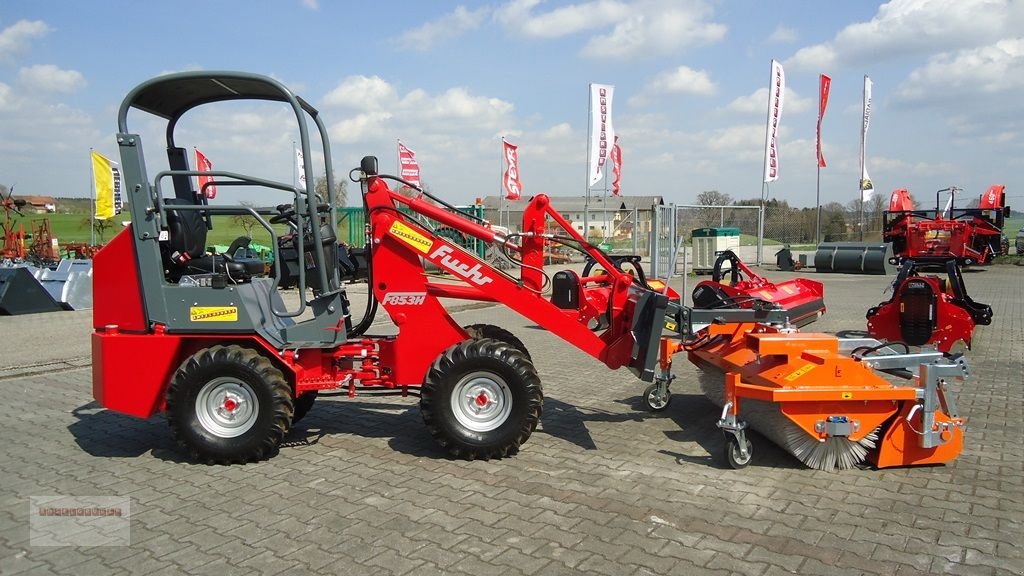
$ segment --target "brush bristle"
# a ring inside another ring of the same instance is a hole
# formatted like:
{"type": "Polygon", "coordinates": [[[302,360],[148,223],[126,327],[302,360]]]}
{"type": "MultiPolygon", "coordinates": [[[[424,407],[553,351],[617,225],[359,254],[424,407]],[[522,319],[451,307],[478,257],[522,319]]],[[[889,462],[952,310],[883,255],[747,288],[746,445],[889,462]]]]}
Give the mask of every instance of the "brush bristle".
{"type": "MultiPolygon", "coordinates": [[[[807,433],[783,414],[778,404],[743,398],[740,409],[740,418],[745,421],[755,430],[794,456],[810,468],[826,471],[850,469],[862,464],[877,445],[879,431],[875,430],[859,441],[852,441],[844,437],[829,437],[823,442],[807,433]]],[[[703,367],[698,378],[702,392],[719,407],[725,406],[725,381],[723,372],[713,367],[703,367]]]]}

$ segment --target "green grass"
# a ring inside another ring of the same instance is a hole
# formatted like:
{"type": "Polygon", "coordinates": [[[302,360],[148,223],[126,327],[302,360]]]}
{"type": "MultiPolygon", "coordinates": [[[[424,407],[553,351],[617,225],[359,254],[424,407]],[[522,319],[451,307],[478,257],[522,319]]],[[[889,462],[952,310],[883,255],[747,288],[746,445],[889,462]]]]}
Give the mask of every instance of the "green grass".
{"type": "MultiPolygon", "coordinates": [[[[90,242],[89,217],[88,213],[27,214],[22,217],[15,217],[15,227],[20,224],[24,227],[26,235],[30,235],[32,222],[37,224],[44,219],[49,219],[52,232],[61,245],[74,242],[90,242]]],[[[245,235],[244,228],[227,216],[215,216],[212,230],[207,233],[207,246],[220,245],[229,245],[235,238],[245,235]]],[[[96,239],[97,244],[108,242],[123,228],[121,223],[132,220],[130,214],[126,212],[115,216],[112,220],[113,225],[104,232],[102,242],[97,232],[96,239]]],[[[257,224],[252,233],[253,242],[260,244],[271,245],[269,233],[257,224]]],[[[339,239],[348,240],[348,222],[342,222],[339,226],[339,239]]],[[[282,225],[274,225],[275,232],[279,235],[287,233],[287,227],[282,225]]]]}

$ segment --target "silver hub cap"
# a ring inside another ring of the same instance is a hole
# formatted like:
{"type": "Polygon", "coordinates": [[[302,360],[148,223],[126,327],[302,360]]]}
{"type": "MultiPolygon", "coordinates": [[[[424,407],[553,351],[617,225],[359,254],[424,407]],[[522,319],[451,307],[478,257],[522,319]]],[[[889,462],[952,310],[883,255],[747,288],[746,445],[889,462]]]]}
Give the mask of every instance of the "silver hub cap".
{"type": "Polygon", "coordinates": [[[259,404],[255,394],[250,386],[233,378],[221,377],[210,381],[201,389],[197,397],[195,408],[199,422],[206,431],[221,438],[232,438],[242,435],[254,425],[259,412],[259,404]]]}
{"type": "Polygon", "coordinates": [[[498,428],[508,419],[512,406],[511,392],[504,380],[491,372],[474,372],[463,377],[455,386],[451,400],[451,406],[456,420],[464,427],[475,432],[486,432],[498,428]]]}

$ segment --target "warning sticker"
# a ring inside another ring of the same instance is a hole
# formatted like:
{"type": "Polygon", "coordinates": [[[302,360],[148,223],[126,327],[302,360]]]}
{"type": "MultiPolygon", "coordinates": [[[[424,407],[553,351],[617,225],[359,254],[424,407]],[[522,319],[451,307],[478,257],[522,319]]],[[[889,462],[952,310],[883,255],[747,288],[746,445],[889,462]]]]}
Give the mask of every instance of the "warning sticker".
{"type": "Polygon", "coordinates": [[[207,307],[190,307],[190,322],[234,322],[238,320],[238,311],[237,307],[229,306],[207,307]]]}
{"type": "Polygon", "coordinates": [[[433,242],[428,238],[401,222],[395,221],[390,228],[389,232],[400,240],[408,244],[419,251],[425,254],[429,252],[433,242]]]}
{"type": "Polygon", "coordinates": [[[812,363],[807,363],[802,367],[793,372],[784,378],[787,381],[792,382],[796,380],[810,371],[816,367],[816,365],[812,363]]]}

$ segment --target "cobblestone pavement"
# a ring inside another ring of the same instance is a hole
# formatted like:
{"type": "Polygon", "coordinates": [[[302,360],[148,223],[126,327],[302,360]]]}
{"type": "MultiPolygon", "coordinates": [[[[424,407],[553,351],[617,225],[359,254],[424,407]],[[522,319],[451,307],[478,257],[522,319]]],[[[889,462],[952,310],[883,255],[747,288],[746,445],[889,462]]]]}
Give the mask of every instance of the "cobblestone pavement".
{"type": "MultiPolygon", "coordinates": [[[[692,368],[680,357],[672,404],[663,413],[649,414],[638,409],[643,385],[624,370],[613,372],[501,307],[458,312],[461,323],[490,322],[511,330],[528,345],[546,387],[542,424],[517,457],[486,463],[446,459],[426,433],[414,398],[324,398],[290,434],[279,454],[264,463],[230,467],[194,465],[181,459],[162,416],[145,422],[105,411],[92,402],[88,358],[89,313],[67,313],[0,319],[5,344],[0,370],[0,574],[413,574],[883,574],[1023,574],[1024,487],[1021,412],[1024,405],[1024,268],[998,267],[966,274],[970,294],[996,311],[993,325],[979,328],[970,358],[975,378],[958,389],[959,408],[969,419],[963,455],[951,465],[890,470],[812,471],[755,434],[756,460],[745,470],[724,469],[719,457],[724,441],[714,425],[718,411],[698,392],[692,368]],[[130,547],[31,547],[28,498],[48,495],[115,496],[131,498],[130,547]]],[[[884,299],[885,276],[810,275],[826,282],[829,313],[811,328],[822,331],[864,328],[864,310],[884,299]]]]}

